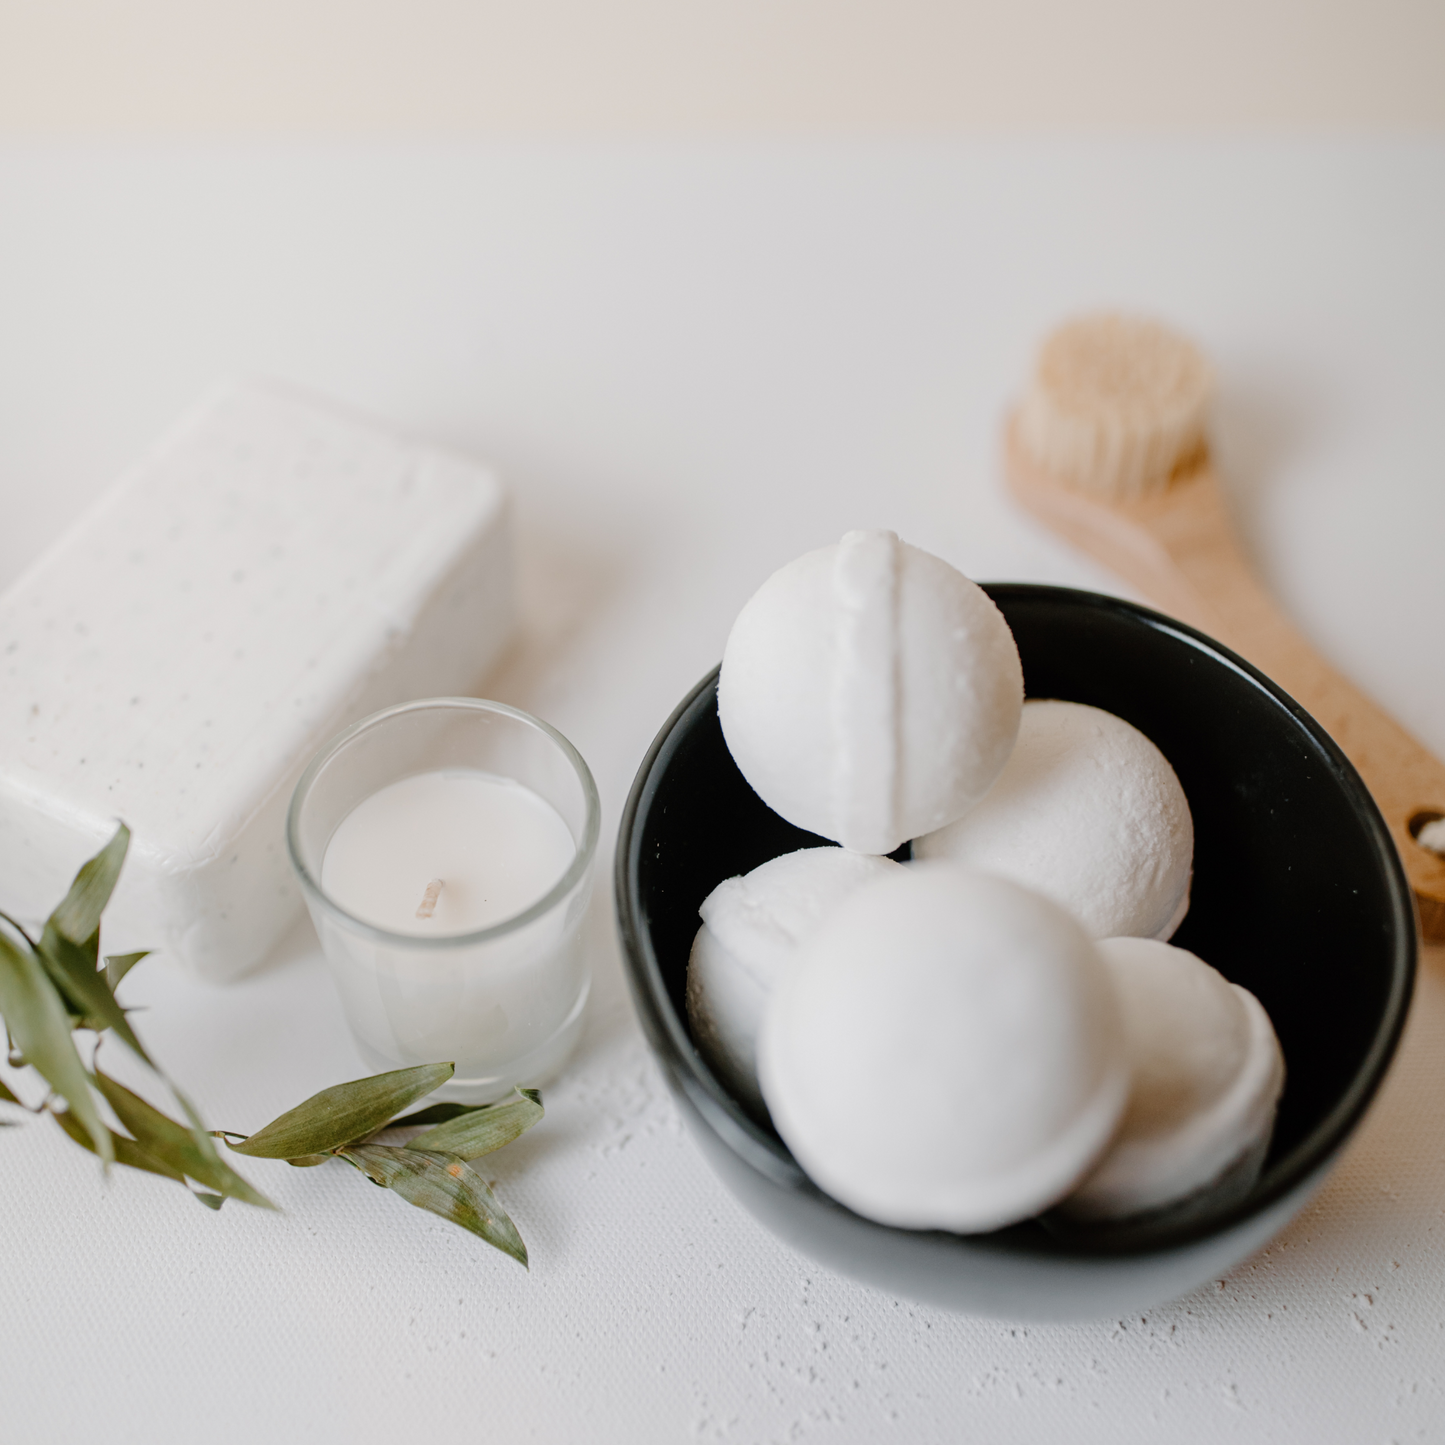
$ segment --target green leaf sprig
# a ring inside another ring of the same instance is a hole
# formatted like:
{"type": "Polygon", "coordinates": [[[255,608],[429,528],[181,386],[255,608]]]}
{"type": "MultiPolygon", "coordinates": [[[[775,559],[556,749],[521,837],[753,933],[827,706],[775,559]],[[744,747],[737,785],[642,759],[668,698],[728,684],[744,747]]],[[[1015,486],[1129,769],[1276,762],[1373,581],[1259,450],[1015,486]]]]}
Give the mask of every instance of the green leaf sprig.
{"type": "Polygon", "coordinates": [[[544,1116],[539,1092],[518,1088],[510,1101],[489,1105],[444,1104],[398,1119],[397,1113],[446,1082],[455,1070],[451,1063],[438,1063],[385,1073],[327,1088],[285,1113],[252,1136],[216,1130],[233,1151],[253,1157],[282,1159],[296,1167],[311,1167],[334,1157],[344,1160],[379,1186],[389,1188],[410,1203],[461,1226],[526,1266],[527,1250],[518,1231],[485,1182],[468,1166],[468,1161],[508,1144],[544,1116]],[[375,1144],[370,1138],[385,1128],[433,1124],[404,1147],[375,1144]]]}
{"type": "Polygon", "coordinates": [[[453,1222],[527,1266],[527,1249],[509,1216],[468,1162],[512,1141],[544,1115],[538,1092],[519,1088],[509,1101],[491,1105],[439,1104],[399,1119],[395,1116],[453,1076],[453,1063],[428,1064],[340,1084],[316,1094],[249,1137],[229,1131],[208,1131],[186,1096],[153,1064],[116,999],[115,989],[147,952],[99,957],[100,921],[125,859],[131,835],[123,823],[104,849],[81,868],[65,898],[46,921],[37,940],[10,916],[0,913],[0,1003],[13,1067],[31,1066],[48,1087],[43,1100],[30,1106],[0,1080],[0,1102],[51,1116],[70,1138],[99,1157],[105,1169],[115,1163],[176,1181],[213,1211],[231,1197],[265,1209],[276,1207],[222,1159],[212,1140],[220,1136],[235,1153],[308,1166],[339,1158],[412,1204],[453,1222]],[[183,1124],[81,1058],[72,1034],[78,1030],[115,1035],[170,1089],[186,1118],[183,1124]],[[429,1126],[404,1147],[376,1144],[372,1137],[388,1127],[429,1126]],[[107,1107],[121,1130],[109,1126],[101,1106],[107,1107]]]}
{"type": "MultiPolygon", "coordinates": [[[[50,1114],[73,1140],[98,1155],[105,1167],[117,1163],[176,1180],[190,1188],[201,1202],[215,1209],[228,1197],[266,1208],[275,1207],[223,1161],[189,1100],[154,1066],[115,997],[115,986],[146,953],[99,958],[100,917],[112,894],[128,849],[130,832],[122,823],[104,849],[81,868],[67,894],[34,940],[15,920],[0,914],[10,931],[0,928],[0,1012],[6,1024],[11,1065],[31,1065],[48,1085],[47,1094],[32,1111],[50,1114]],[[81,1059],[72,1034],[81,1029],[116,1036],[171,1089],[189,1122],[179,1123],[81,1059]],[[101,1113],[104,1101],[126,1132],[110,1129],[101,1113]]],[[[6,1088],[10,1101],[26,1106],[6,1088]]]]}

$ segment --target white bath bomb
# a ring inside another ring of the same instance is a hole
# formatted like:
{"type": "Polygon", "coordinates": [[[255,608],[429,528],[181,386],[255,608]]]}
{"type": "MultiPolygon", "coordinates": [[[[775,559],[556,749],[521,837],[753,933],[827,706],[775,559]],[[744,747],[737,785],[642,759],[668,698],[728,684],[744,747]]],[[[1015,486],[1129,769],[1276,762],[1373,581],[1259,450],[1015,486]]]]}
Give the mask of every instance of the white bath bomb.
{"type": "Polygon", "coordinates": [[[848,533],[840,543],[802,556],[770,577],[741,610],[726,644],[719,683],[719,715],[728,746],[743,776],[769,806],[789,822],[861,852],[883,854],[962,815],[994,782],[1013,747],[1022,703],[1022,674],[1016,646],[1002,615],[984,592],[950,565],[882,531],[848,533]]]}
{"type": "Polygon", "coordinates": [[[799,850],[768,861],[746,875],[723,880],[698,909],[704,923],[696,935],[689,960],[685,1003],[694,1039],[705,1060],[731,1092],[758,1110],[763,1104],[756,1073],[756,1042],[764,1011],[776,983],[790,967],[800,945],[809,940],[843,902],[872,881],[902,870],[893,860],[829,847],[799,850]]]}
{"type": "Polygon", "coordinates": [[[968,1232],[990,1230],[1032,1216],[1067,1195],[1097,1160],[1114,1131],[1128,1095],[1128,1069],[1113,982],[1096,948],[1073,919],[1042,896],[1005,881],[945,863],[923,863],[871,885],[834,914],[799,954],[768,1005],[759,1046],[761,1087],[777,1130],[818,1187],[858,1213],[890,1225],[968,1232]]]}
{"type": "Polygon", "coordinates": [[[1193,851],[1193,825],[1187,799],[1170,763],[1145,735],[1121,719],[1100,709],[1071,702],[1047,700],[1025,703],[1017,743],[997,781],[976,808],[943,829],[914,841],[915,858],[946,858],[1008,878],[1049,895],[1075,915],[1093,938],[1128,936],[1169,938],[1188,910],[1193,851]]]}
{"type": "Polygon", "coordinates": [[[1099,1164],[1060,1210],[1072,1218],[1095,1220],[1124,1218],[1163,1208],[1213,1185],[1241,1195],[1253,1184],[1266,1153],[1284,1077],[1283,1056],[1268,1015],[1253,994],[1232,983],[1190,952],[1153,940],[1118,937],[1098,945],[1116,981],[1133,1073],[1130,1099],[1117,1137],[1099,1164]]]}

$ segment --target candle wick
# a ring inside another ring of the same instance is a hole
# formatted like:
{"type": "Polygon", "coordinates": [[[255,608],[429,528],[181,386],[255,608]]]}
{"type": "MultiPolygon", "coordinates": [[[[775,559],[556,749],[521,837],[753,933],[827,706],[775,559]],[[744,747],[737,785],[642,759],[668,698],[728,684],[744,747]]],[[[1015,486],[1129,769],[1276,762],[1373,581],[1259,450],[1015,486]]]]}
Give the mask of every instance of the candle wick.
{"type": "Polygon", "coordinates": [[[443,886],[443,879],[433,879],[428,883],[422,900],[416,912],[416,918],[421,919],[430,919],[433,915],[440,892],[443,886]]]}

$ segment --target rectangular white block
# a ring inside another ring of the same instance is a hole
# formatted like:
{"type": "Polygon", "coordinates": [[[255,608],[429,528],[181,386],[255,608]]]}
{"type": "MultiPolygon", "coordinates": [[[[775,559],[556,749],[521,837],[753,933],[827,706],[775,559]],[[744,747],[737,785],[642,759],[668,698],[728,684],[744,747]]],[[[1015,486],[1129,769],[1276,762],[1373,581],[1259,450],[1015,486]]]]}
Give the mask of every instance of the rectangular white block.
{"type": "Polygon", "coordinates": [[[283,388],[251,384],[224,389],[187,418],[0,598],[0,909],[36,922],[59,900],[78,866],[125,820],[133,832],[132,850],[103,927],[106,952],[152,947],[217,981],[241,974],[263,958],[301,906],[286,860],[284,817],[295,782],[314,751],[342,727],[387,704],[427,695],[468,695],[501,651],[514,624],[508,502],[493,473],[473,463],[427,449],[283,388]]]}

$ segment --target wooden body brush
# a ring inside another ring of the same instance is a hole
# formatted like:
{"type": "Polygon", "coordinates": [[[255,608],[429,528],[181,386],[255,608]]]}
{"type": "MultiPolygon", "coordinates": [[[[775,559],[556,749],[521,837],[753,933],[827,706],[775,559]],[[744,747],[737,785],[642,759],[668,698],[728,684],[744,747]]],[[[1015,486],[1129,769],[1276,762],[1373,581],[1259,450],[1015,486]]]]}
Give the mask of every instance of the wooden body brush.
{"type": "Polygon", "coordinates": [[[1248,568],[1208,455],[1204,424],[1213,380],[1206,360],[1189,342],[1153,322],[1106,315],[1072,321],[1045,340],[1030,388],[1006,426],[1005,465],[1015,499],[1047,525],[1109,566],[1165,612],[1226,643],[1282,686],[1322,724],[1354,764],[1380,806],[1413,887],[1425,938],[1445,941],[1445,856],[1433,846],[1445,825],[1445,767],[1380,708],[1332,669],[1295,630],[1248,568]]]}

